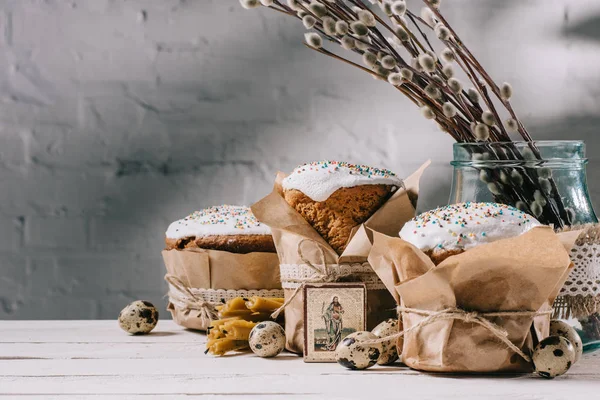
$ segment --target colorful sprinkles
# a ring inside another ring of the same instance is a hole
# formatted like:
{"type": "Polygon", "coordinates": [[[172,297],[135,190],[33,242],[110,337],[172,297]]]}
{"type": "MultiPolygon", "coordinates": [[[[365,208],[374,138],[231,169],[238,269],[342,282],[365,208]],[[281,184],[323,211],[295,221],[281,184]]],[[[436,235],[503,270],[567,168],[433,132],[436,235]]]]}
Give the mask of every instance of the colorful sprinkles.
{"type": "Polygon", "coordinates": [[[231,220],[235,223],[234,228],[242,230],[261,226],[261,224],[252,213],[249,207],[226,205],[222,205],[220,206],[215,206],[198,211],[196,211],[182,220],[181,223],[185,225],[187,221],[194,221],[203,225],[224,225],[229,224],[231,220]]]}
{"type": "MultiPolygon", "coordinates": [[[[412,220],[412,233],[421,237],[426,237],[428,233],[437,237],[441,232],[436,229],[442,230],[451,237],[453,242],[446,243],[446,245],[461,247],[464,241],[472,242],[477,240],[479,234],[483,239],[488,236],[486,232],[476,225],[495,226],[499,224],[506,224],[514,226],[521,226],[538,223],[534,218],[512,206],[495,203],[480,203],[466,202],[442,207],[420,214],[412,220]],[[472,232],[468,231],[472,226],[472,232]]],[[[444,244],[440,243],[435,246],[439,249],[444,249],[444,244]]]]}
{"type": "Polygon", "coordinates": [[[320,161],[303,164],[297,167],[294,171],[295,173],[300,174],[307,171],[315,171],[324,169],[328,169],[328,173],[333,173],[341,169],[345,169],[349,170],[350,174],[361,175],[370,178],[388,178],[397,177],[396,174],[389,170],[372,167],[365,165],[346,163],[348,162],[332,161],[320,161]]]}

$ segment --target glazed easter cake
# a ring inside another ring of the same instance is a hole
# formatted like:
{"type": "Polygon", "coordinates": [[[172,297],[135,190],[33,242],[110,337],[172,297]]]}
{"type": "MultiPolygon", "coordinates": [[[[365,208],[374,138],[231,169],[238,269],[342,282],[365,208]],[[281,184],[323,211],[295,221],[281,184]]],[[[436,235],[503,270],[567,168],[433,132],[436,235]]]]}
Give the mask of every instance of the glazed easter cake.
{"type": "Polygon", "coordinates": [[[402,185],[402,180],[391,171],[367,166],[334,161],[322,161],[309,163],[299,166],[288,176],[282,182],[284,198],[330,245],[339,255],[344,251],[353,228],[363,223],[388,200],[391,195],[402,185]]]}
{"type": "Polygon", "coordinates": [[[254,216],[249,208],[241,206],[222,205],[208,208],[195,212],[180,220],[173,222],[166,231],[166,250],[192,248],[197,248],[226,251],[234,253],[244,254],[254,252],[276,252],[269,227],[259,222],[254,216]]]}
{"type": "Polygon", "coordinates": [[[511,206],[495,203],[477,203],[467,202],[442,207],[420,214],[404,225],[399,234],[402,239],[412,244],[427,254],[437,265],[450,256],[461,253],[480,244],[489,243],[502,239],[518,236],[541,224],[533,217],[511,206]]]}

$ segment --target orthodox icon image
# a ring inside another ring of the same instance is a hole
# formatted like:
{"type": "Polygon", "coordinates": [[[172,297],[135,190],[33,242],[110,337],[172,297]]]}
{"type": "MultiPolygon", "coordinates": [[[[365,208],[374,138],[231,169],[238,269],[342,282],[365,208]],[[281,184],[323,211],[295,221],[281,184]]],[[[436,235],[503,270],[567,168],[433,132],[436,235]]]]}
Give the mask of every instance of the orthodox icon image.
{"type": "Polygon", "coordinates": [[[304,289],[305,312],[304,325],[305,341],[304,354],[306,362],[335,362],[334,352],[336,348],[343,338],[354,332],[365,330],[366,320],[365,314],[366,302],[366,290],[364,284],[348,283],[337,283],[339,284],[306,285],[304,289]]]}

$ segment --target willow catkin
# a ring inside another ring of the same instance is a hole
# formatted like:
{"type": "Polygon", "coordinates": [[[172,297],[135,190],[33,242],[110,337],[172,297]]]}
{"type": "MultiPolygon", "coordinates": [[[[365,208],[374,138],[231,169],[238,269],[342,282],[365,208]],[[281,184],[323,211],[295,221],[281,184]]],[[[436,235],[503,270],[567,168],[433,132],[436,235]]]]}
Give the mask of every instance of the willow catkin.
{"type": "Polygon", "coordinates": [[[369,27],[375,27],[376,25],[376,20],[374,16],[370,11],[366,10],[359,10],[357,14],[360,21],[369,27]]]}
{"type": "Polygon", "coordinates": [[[448,41],[451,37],[451,33],[449,29],[444,25],[442,23],[438,23],[435,27],[434,31],[438,38],[443,41],[448,41]]]}
{"type": "Polygon", "coordinates": [[[433,8],[438,9],[439,9],[441,2],[441,0],[428,0],[429,3],[433,8]]]}
{"type": "Polygon", "coordinates": [[[543,207],[539,202],[535,201],[531,203],[529,207],[534,216],[537,218],[541,216],[543,212],[543,207]]]}
{"type": "Polygon", "coordinates": [[[407,68],[401,68],[400,71],[400,73],[405,80],[410,81],[413,79],[413,75],[414,75],[413,71],[407,68]]]}
{"type": "Polygon", "coordinates": [[[493,113],[491,111],[487,110],[482,113],[482,122],[489,126],[493,126],[495,123],[495,117],[493,113]]]}
{"type": "Polygon", "coordinates": [[[319,18],[321,18],[327,15],[328,14],[327,7],[324,5],[318,2],[312,2],[309,6],[309,10],[315,15],[319,18]]]}
{"type": "Polygon", "coordinates": [[[332,18],[328,16],[324,16],[322,19],[322,24],[324,32],[328,35],[332,36],[336,35],[336,21],[332,18]]]}
{"type": "Polygon", "coordinates": [[[347,35],[341,38],[341,45],[344,49],[349,50],[351,50],[355,48],[356,44],[355,39],[347,35]]]}
{"type": "Polygon", "coordinates": [[[455,74],[453,66],[451,64],[447,64],[443,66],[442,71],[444,75],[448,78],[452,78],[454,75],[455,74]]]}
{"type": "Polygon", "coordinates": [[[403,76],[399,73],[391,73],[388,77],[388,82],[391,84],[395,86],[400,86],[402,85],[404,81],[403,76]]]}
{"type": "Polygon", "coordinates": [[[513,90],[511,85],[506,82],[501,85],[500,90],[500,94],[502,99],[506,101],[510,100],[513,94],[513,90]]]}
{"type": "Polygon", "coordinates": [[[488,188],[488,189],[492,194],[497,195],[501,195],[502,193],[502,187],[500,183],[492,182],[491,182],[487,184],[488,188]]]}
{"type": "Polygon", "coordinates": [[[451,91],[456,94],[458,94],[463,91],[461,90],[463,89],[462,84],[458,79],[454,78],[450,78],[447,83],[451,91]]]}
{"type": "Polygon", "coordinates": [[[313,28],[317,21],[312,15],[306,15],[302,18],[302,22],[304,26],[306,29],[310,29],[313,28]]]}
{"type": "Polygon", "coordinates": [[[435,61],[433,57],[428,54],[420,54],[418,57],[418,61],[422,68],[427,72],[431,73],[435,71],[436,67],[435,61]]]}
{"type": "Polygon", "coordinates": [[[316,49],[320,49],[322,47],[323,43],[321,36],[317,33],[313,32],[310,32],[305,34],[305,39],[307,44],[312,47],[316,49]]]}
{"type": "Polygon", "coordinates": [[[353,21],[350,25],[351,30],[358,36],[360,37],[362,36],[366,36],[369,32],[369,30],[367,26],[363,23],[359,21],[353,21]]]}
{"type": "Polygon", "coordinates": [[[478,91],[474,88],[469,88],[467,92],[467,95],[472,102],[475,103],[475,104],[480,102],[480,95],[478,91]]]}
{"type": "Polygon", "coordinates": [[[241,4],[243,8],[248,9],[256,8],[260,6],[261,5],[259,1],[257,0],[240,0],[240,4],[241,4]]]}
{"type": "Polygon", "coordinates": [[[370,67],[374,67],[377,63],[377,56],[371,52],[369,51],[365,51],[362,58],[364,63],[368,66],[370,67]]]}
{"type": "Polygon", "coordinates": [[[516,120],[512,118],[510,118],[506,120],[506,126],[509,131],[513,132],[517,132],[518,130],[518,124],[516,120]]]}
{"type": "Polygon", "coordinates": [[[546,198],[540,190],[536,190],[534,193],[534,196],[533,196],[536,202],[537,201],[542,207],[545,206],[546,206],[547,202],[546,198]]]}
{"type": "Polygon", "coordinates": [[[457,110],[455,106],[451,103],[449,102],[447,102],[443,104],[442,109],[443,112],[446,117],[451,118],[455,117],[457,114],[457,110]]]}
{"type": "Polygon", "coordinates": [[[424,90],[427,95],[431,98],[436,100],[440,98],[441,98],[441,92],[435,84],[431,83],[426,86],[424,90]]]}
{"type": "Polygon", "coordinates": [[[349,31],[349,25],[346,21],[342,20],[338,20],[336,23],[335,28],[337,34],[340,35],[347,35],[349,31]]]}
{"type": "Polygon", "coordinates": [[[487,141],[489,138],[490,132],[489,127],[484,124],[480,123],[476,123],[475,127],[473,132],[478,141],[487,141]]]}
{"type": "Polygon", "coordinates": [[[381,65],[385,68],[389,70],[391,70],[395,68],[397,64],[395,58],[389,55],[387,55],[381,58],[381,65]]]}
{"type": "Polygon", "coordinates": [[[393,2],[391,6],[392,13],[397,16],[402,16],[406,13],[407,7],[406,2],[403,0],[400,0],[393,2]]]}
{"type": "Polygon", "coordinates": [[[397,38],[402,42],[406,42],[410,40],[410,37],[406,30],[401,26],[398,26],[394,28],[394,32],[397,38]]]}
{"type": "Polygon", "coordinates": [[[446,62],[449,63],[454,62],[455,60],[455,55],[453,51],[449,48],[445,48],[440,54],[441,59],[446,62]]]}
{"type": "Polygon", "coordinates": [[[421,114],[427,119],[433,119],[435,118],[435,114],[433,110],[430,107],[426,106],[422,106],[420,110],[421,114]]]}

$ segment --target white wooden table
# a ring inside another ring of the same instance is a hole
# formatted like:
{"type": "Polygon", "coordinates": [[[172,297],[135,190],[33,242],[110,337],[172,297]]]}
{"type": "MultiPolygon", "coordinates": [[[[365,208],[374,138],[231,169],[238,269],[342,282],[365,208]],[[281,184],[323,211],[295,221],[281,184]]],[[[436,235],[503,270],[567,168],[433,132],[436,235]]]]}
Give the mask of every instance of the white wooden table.
{"type": "Polygon", "coordinates": [[[349,371],[336,364],[306,364],[296,355],[285,353],[274,359],[262,359],[246,354],[218,358],[204,354],[205,336],[179,327],[170,321],[161,321],[153,333],[146,336],[129,336],[119,329],[116,321],[0,321],[0,399],[132,399],[149,398],[180,399],[194,397],[205,399],[357,399],[369,400],[390,399],[414,400],[443,399],[507,399],[532,400],[555,399],[600,399],[600,352],[587,355],[564,376],[548,381],[531,375],[491,376],[474,376],[438,375],[418,373],[400,365],[374,368],[366,371],[349,371]]]}

